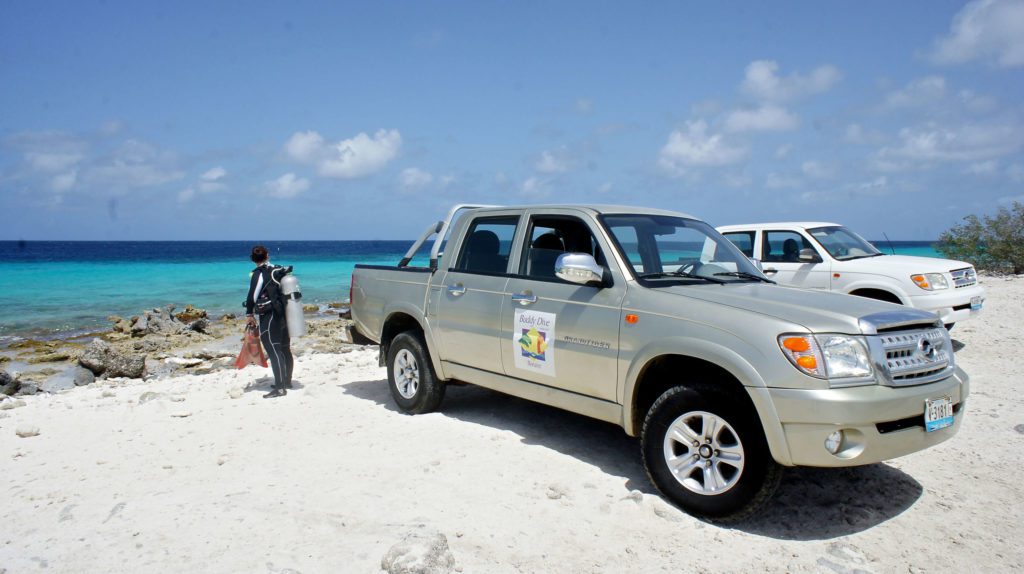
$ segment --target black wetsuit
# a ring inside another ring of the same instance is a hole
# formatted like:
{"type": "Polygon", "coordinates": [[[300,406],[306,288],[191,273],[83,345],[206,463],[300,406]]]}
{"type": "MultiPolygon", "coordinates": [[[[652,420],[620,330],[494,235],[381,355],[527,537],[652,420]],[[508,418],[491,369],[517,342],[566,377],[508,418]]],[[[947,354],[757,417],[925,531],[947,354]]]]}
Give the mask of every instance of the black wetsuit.
{"type": "MultiPolygon", "coordinates": [[[[293,357],[290,348],[290,338],[285,317],[283,303],[273,305],[273,310],[262,314],[258,314],[260,338],[271,364],[275,381],[274,389],[283,389],[292,387],[293,357]]],[[[265,291],[272,295],[276,295],[279,288],[277,284],[271,285],[273,271],[280,268],[266,263],[259,266],[252,272],[249,291],[246,301],[246,315],[253,315],[256,306],[256,302],[265,291]]]]}

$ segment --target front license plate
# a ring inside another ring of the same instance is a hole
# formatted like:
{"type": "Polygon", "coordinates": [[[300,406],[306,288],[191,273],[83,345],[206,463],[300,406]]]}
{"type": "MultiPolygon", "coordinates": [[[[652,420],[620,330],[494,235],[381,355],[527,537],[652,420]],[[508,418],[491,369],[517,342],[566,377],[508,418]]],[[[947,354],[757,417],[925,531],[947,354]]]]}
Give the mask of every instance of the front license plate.
{"type": "Polygon", "coordinates": [[[971,298],[970,305],[971,310],[976,311],[981,309],[983,305],[983,301],[980,296],[976,296],[971,298]]]}
{"type": "Polygon", "coordinates": [[[937,430],[953,425],[953,405],[950,396],[939,398],[925,400],[925,427],[927,432],[931,432],[937,430]]]}

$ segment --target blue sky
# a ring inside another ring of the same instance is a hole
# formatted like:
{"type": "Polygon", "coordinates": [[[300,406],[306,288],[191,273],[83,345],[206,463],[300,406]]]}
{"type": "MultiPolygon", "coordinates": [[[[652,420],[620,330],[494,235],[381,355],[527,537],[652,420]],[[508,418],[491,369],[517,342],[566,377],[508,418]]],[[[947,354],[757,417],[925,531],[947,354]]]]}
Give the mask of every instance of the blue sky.
{"type": "Polygon", "coordinates": [[[0,209],[5,215],[0,239],[410,239],[455,203],[618,203],[680,210],[718,224],[800,219],[841,221],[869,238],[932,239],[968,214],[990,213],[1024,196],[1024,0],[978,0],[970,2],[451,2],[285,3],[1,2],[0,17],[0,209]]]}

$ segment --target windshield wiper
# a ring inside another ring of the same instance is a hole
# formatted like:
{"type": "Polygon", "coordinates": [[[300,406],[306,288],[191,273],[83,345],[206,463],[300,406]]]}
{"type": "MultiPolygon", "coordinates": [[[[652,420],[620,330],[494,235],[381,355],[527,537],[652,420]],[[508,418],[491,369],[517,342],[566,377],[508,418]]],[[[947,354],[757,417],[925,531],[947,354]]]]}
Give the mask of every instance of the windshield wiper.
{"type": "Polygon", "coordinates": [[[730,276],[742,278],[751,279],[768,283],[772,284],[776,284],[776,282],[768,278],[746,272],[742,271],[736,271],[732,272],[721,272],[713,274],[716,276],[730,276]]]}
{"type": "Polygon", "coordinates": [[[636,277],[641,279],[665,277],[679,277],[693,279],[698,279],[717,284],[725,284],[726,281],[707,276],[698,275],[681,271],[668,271],[666,272],[654,272],[641,274],[636,277]]]}
{"type": "Polygon", "coordinates": [[[856,256],[849,257],[841,260],[846,261],[864,258],[868,258],[886,255],[883,253],[874,253],[876,254],[872,254],[856,256]]]}

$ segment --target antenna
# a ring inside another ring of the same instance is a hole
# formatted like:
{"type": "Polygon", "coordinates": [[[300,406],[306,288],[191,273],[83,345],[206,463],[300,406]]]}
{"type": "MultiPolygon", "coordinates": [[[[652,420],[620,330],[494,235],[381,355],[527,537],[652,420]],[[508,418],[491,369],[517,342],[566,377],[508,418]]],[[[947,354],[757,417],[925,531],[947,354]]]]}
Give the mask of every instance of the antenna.
{"type": "Polygon", "coordinates": [[[886,239],[889,245],[892,256],[896,254],[893,246],[891,241],[888,237],[886,233],[883,230],[883,235],[886,239]]]}

